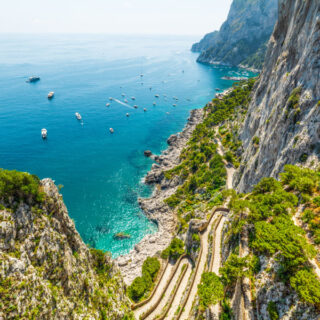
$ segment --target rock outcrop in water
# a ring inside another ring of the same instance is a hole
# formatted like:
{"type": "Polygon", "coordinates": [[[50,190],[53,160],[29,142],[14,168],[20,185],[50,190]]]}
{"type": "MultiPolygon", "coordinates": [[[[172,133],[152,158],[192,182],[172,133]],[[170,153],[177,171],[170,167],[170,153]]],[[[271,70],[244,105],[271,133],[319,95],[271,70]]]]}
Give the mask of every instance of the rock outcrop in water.
{"type": "Polygon", "coordinates": [[[266,45],[272,32],[277,19],[277,0],[234,0],[231,7],[227,20],[222,26],[219,32],[214,32],[207,35],[198,43],[193,45],[192,50],[201,52],[197,62],[212,64],[220,64],[236,66],[243,66],[257,69],[261,69],[266,51],[266,45]]]}
{"type": "Polygon", "coordinates": [[[130,309],[128,299],[125,295],[125,287],[121,277],[108,255],[98,250],[90,249],[85,245],[77,232],[58,191],[52,180],[46,179],[39,181],[26,174],[9,172],[1,175],[0,184],[0,319],[122,319],[130,309]],[[23,183],[18,187],[19,181],[33,181],[30,183],[23,183]],[[37,194],[37,199],[32,195],[37,194]]]}
{"type": "Polygon", "coordinates": [[[264,68],[256,86],[240,136],[243,142],[244,153],[240,167],[234,178],[234,185],[240,191],[247,191],[263,177],[268,176],[276,177],[286,164],[304,163],[312,167],[317,165],[319,161],[320,145],[319,141],[320,137],[320,2],[316,0],[299,1],[295,0],[280,0],[279,5],[279,19],[269,43],[264,68]],[[254,140],[259,141],[258,146],[254,144],[254,140]]]}

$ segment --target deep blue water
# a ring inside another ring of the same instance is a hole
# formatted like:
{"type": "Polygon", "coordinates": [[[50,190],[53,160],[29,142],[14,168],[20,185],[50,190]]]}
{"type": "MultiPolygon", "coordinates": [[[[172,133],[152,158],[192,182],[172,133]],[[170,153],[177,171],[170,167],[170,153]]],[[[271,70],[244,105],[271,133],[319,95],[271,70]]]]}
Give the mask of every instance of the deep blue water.
{"type": "Polygon", "coordinates": [[[144,157],[143,151],[150,148],[155,154],[166,148],[166,137],[183,129],[191,109],[201,107],[214,96],[215,88],[225,89],[231,85],[231,81],[221,80],[221,76],[247,72],[225,67],[210,67],[195,63],[197,55],[188,50],[196,39],[188,37],[171,37],[84,35],[0,35],[0,167],[30,172],[42,178],[49,177],[64,186],[62,193],[70,214],[85,242],[100,249],[111,251],[114,257],[127,252],[145,235],[155,231],[156,227],[144,217],[137,204],[137,197],[150,195],[151,190],[142,184],[141,180],[153,163],[144,157]],[[137,104],[140,108],[136,110],[115,102],[108,108],[109,96],[121,100],[128,99],[131,106],[137,104]],[[132,238],[122,241],[113,240],[113,233],[127,231],[132,238]],[[25,82],[30,75],[41,76],[41,82],[30,84],[25,82]],[[48,129],[48,139],[43,141],[40,134],[42,128],[48,129]],[[76,120],[74,113],[79,112],[83,119],[83,124],[76,120]],[[49,91],[55,91],[55,97],[49,102],[47,95],[49,91]],[[113,135],[109,133],[110,126],[116,131],[113,135]],[[131,95],[136,97],[134,104],[130,99],[131,95]],[[174,95],[179,98],[177,104],[173,99],[174,95]],[[126,98],[121,97],[121,93],[126,93],[126,98]],[[160,98],[156,99],[154,94],[159,94],[160,98]],[[131,117],[126,117],[128,111],[131,117]]]}

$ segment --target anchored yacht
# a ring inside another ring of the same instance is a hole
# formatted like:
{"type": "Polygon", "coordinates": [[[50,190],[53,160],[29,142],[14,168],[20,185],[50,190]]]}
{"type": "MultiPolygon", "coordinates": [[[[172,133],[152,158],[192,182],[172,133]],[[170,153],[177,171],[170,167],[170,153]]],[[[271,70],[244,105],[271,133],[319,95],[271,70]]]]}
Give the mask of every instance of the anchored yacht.
{"type": "Polygon", "coordinates": [[[54,96],[54,92],[49,92],[48,97],[48,99],[52,99],[54,96]]]}
{"type": "Polygon", "coordinates": [[[46,139],[47,137],[47,129],[43,128],[41,131],[41,135],[43,139],[46,139]]]}
{"type": "Polygon", "coordinates": [[[76,111],[75,115],[77,119],[78,120],[82,120],[82,119],[81,115],[77,112],[76,111]]]}

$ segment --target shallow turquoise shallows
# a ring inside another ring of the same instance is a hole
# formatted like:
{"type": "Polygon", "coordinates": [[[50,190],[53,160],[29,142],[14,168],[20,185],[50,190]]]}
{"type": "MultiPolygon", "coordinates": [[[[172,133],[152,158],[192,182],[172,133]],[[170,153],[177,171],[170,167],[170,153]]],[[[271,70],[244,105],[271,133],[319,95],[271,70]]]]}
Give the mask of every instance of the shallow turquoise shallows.
{"type": "Polygon", "coordinates": [[[113,257],[126,253],[145,235],[156,231],[156,226],[145,218],[137,203],[137,197],[150,195],[152,190],[142,184],[141,180],[153,164],[151,160],[144,157],[143,152],[148,149],[157,154],[166,148],[166,138],[183,129],[191,109],[201,107],[214,96],[216,88],[225,89],[233,83],[220,78],[224,76],[240,75],[251,76],[249,72],[223,67],[210,67],[195,63],[197,56],[188,50],[196,39],[188,37],[169,37],[85,35],[39,35],[35,36],[1,35],[0,68],[0,167],[30,172],[42,178],[49,177],[64,186],[62,190],[65,202],[78,230],[85,242],[95,247],[112,252],[113,257]],[[118,232],[126,232],[132,235],[130,239],[114,240],[113,235],[118,232]],[[34,75],[42,77],[38,83],[26,83],[27,78],[34,75]],[[42,127],[48,129],[48,138],[44,142],[40,136],[42,127]],[[121,101],[128,100],[128,105],[109,100],[109,96],[121,101]],[[51,90],[56,93],[52,100],[47,100],[47,95],[51,90]],[[83,122],[76,120],[75,112],[81,113],[83,122]],[[138,105],[139,109],[133,109],[132,105],[138,105]],[[112,135],[109,128],[115,129],[112,135]],[[176,103],[173,97],[179,98],[176,103]]]}

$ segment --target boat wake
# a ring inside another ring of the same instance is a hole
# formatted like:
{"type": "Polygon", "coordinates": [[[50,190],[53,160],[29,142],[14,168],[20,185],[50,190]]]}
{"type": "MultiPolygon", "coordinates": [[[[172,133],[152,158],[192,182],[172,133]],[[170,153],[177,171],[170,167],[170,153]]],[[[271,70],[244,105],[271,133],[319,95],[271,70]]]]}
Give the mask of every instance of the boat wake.
{"type": "Polygon", "coordinates": [[[118,103],[122,105],[131,109],[135,109],[133,107],[128,104],[123,102],[119,100],[114,98],[113,100],[118,103]]]}

